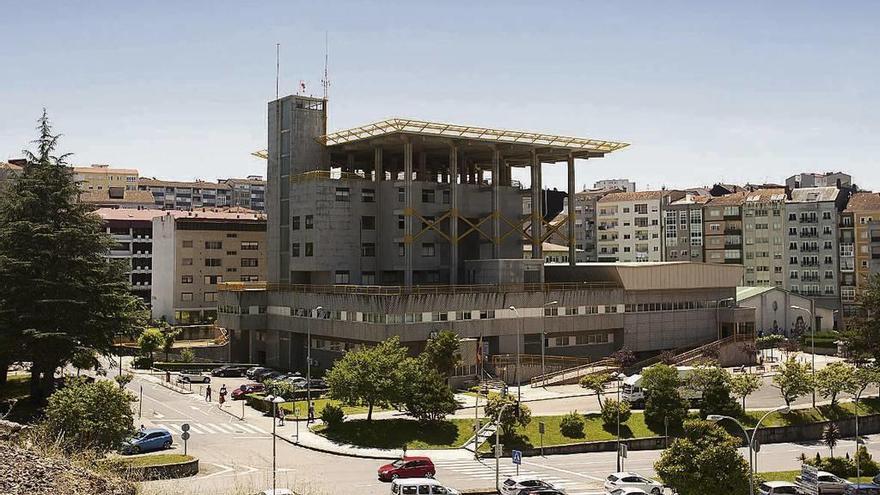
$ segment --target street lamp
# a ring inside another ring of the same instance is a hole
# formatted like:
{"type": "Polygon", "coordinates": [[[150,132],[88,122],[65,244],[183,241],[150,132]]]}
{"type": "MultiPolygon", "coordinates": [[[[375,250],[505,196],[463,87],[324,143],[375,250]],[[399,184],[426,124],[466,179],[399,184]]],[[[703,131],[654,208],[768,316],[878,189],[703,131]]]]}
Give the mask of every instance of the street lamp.
{"type": "Polygon", "coordinates": [[[627,376],[621,372],[613,374],[617,381],[617,416],[616,420],[617,424],[617,472],[621,472],[621,451],[620,421],[621,381],[627,376]]]}
{"type": "MultiPolygon", "coordinates": [[[[541,364],[542,370],[541,375],[543,379],[543,386],[546,386],[545,352],[546,332],[546,327],[545,323],[546,319],[546,308],[542,313],[541,346],[541,364]]],[[[546,303],[542,306],[545,308],[549,306],[557,305],[558,301],[554,300],[546,303]]]]}
{"type": "MultiPolygon", "coordinates": [[[[307,326],[307,402],[307,417],[309,422],[311,419],[308,412],[312,410],[312,403],[310,390],[311,388],[311,369],[312,365],[311,356],[311,319],[309,319],[307,326]]],[[[317,317],[319,311],[323,310],[323,307],[319,305],[314,308],[315,316],[317,317]]]]}
{"type": "Polygon", "coordinates": [[[813,313],[810,309],[795,305],[791,305],[789,308],[806,312],[810,317],[811,341],[811,356],[812,361],[811,365],[812,369],[812,407],[816,408],[816,392],[815,375],[816,371],[815,360],[815,323],[813,313]]]}
{"type": "Polygon", "coordinates": [[[521,399],[521,384],[519,379],[520,375],[520,345],[522,325],[522,319],[515,306],[512,305],[508,308],[513,311],[519,321],[517,326],[516,345],[516,362],[515,381],[517,385],[517,402],[520,403],[521,399]]]}
{"type": "Polygon", "coordinates": [[[272,404],[272,421],[273,425],[272,438],[272,493],[275,493],[276,485],[276,423],[277,425],[276,417],[277,415],[276,408],[286,401],[281,397],[277,397],[273,395],[267,395],[264,399],[272,404]]]}
{"type": "Polygon", "coordinates": [[[753,456],[756,457],[758,453],[754,453],[754,440],[761,423],[771,414],[777,412],[784,414],[788,414],[790,410],[789,406],[780,406],[765,413],[758,421],[750,435],[743,425],[737,419],[730,416],[722,415],[708,415],[706,420],[716,423],[726,419],[734,422],[741,428],[747,441],[747,445],[749,450],[749,460],[750,474],[749,479],[750,495],[754,495],[754,465],[753,456]]]}

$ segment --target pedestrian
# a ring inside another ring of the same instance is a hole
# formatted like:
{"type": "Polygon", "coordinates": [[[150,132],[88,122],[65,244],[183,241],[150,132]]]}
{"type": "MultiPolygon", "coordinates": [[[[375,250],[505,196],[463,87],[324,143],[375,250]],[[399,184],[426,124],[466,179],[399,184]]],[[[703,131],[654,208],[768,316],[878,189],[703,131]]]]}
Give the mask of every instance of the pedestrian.
{"type": "Polygon", "coordinates": [[[308,407],[308,415],[307,424],[311,424],[315,419],[315,411],[314,404],[310,403],[308,407]]]}
{"type": "Polygon", "coordinates": [[[219,399],[220,407],[222,407],[225,402],[226,397],[227,393],[227,389],[225,384],[223,384],[219,392],[219,399]]]}
{"type": "Polygon", "coordinates": [[[206,388],[205,401],[207,402],[211,402],[212,398],[211,399],[212,390],[210,384],[208,384],[206,388]]]}
{"type": "Polygon", "coordinates": [[[278,419],[279,423],[278,426],[284,426],[284,417],[285,415],[283,410],[281,406],[280,405],[276,405],[276,415],[278,419]]]}

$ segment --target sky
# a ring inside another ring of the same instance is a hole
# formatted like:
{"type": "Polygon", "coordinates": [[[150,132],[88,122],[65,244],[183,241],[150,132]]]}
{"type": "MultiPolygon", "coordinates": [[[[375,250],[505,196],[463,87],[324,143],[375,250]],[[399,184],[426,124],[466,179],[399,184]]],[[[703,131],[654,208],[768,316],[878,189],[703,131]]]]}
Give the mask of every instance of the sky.
{"type": "MultiPolygon", "coordinates": [[[[639,189],[704,185],[720,182],[779,182],[798,172],[844,170],[863,188],[880,190],[880,62],[880,2],[774,1],[755,2],[655,1],[366,1],[154,2],[0,0],[4,34],[0,49],[0,113],[0,160],[18,157],[35,135],[36,120],[44,106],[62,137],[62,151],[73,152],[75,165],[102,163],[139,169],[142,176],[182,180],[265,174],[265,163],[249,153],[266,147],[266,104],[275,94],[275,44],[281,43],[281,93],[293,94],[304,79],[307,93],[320,95],[327,32],[330,76],[329,127],[332,132],[394,116],[628,142],[630,147],[597,160],[577,162],[577,187],[605,178],[626,177],[636,181],[639,189]]],[[[544,185],[565,189],[564,166],[545,166],[544,185]]]]}

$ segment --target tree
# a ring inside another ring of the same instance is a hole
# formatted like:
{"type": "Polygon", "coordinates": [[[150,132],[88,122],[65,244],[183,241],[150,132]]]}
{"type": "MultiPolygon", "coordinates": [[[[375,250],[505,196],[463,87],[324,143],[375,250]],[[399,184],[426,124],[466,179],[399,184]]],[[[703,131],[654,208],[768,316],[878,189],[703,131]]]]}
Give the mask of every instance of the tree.
{"type": "Polygon", "coordinates": [[[560,432],[565,436],[569,438],[583,438],[584,434],[585,420],[576,410],[564,415],[560,422],[560,432]]]}
{"type": "Polygon", "coordinates": [[[296,387],[291,382],[283,380],[266,380],[265,387],[266,395],[272,395],[283,398],[286,400],[293,400],[295,397],[296,387]]]}
{"type": "Polygon", "coordinates": [[[161,329],[163,335],[163,339],[162,350],[165,355],[165,361],[168,361],[169,357],[169,354],[173,349],[174,344],[181,333],[181,329],[176,329],[169,326],[165,323],[166,326],[161,329]]]}
{"type": "Polygon", "coordinates": [[[838,404],[837,398],[839,393],[851,390],[856,387],[854,369],[849,365],[842,362],[835,362],[829,364],[824,368],[817,371],[815,377],[817,390],[826,398],[830,398],[832,407],[838,404]]]}
{"type": "Polygon", "coordinates": [[[670,426],[677,428],[681,426],[688,413],[688,403],[682,396],[679,390],[682,384],[676,368],[666,365],[658,364],[645,369],[642,374],[643,382],[647,396],[644,415],[647,426],[655,432],[664,431],[664,427],[667,421],[670,426]]]}
{"type": "Polygon", "coordinates": [[[164,343],[164,334],[157,328],[147,328],[141,335],[138,340],[138,345],[142,353],[149,354],[150,360],[153,361],[153,353],[163,347],[164,343]]]}
{"type": "Polygon", "coordinates": [[[869,276],[865,285],[857,297],[857,303],[858,312],[855,316],[847,318],[846,329],[840,334],[841,340],[852,357],[862,361],[872,357],[880,363],[880,274],[875,273],[869,276]]]}
{"type": "Polygon", "coordinates": [[[713,414],[736,416],[740,411],[739,406],[732,397],[731,382],[731,374],[725,369],[715,366],[697,366],[689,378],[687,386],[693,390],[700,391],[702,395],[700,414],[705,419],[708,415],[713,414]]]}
{"type": "Polygon", "coordinates": [[[739,374],[732,375],[730,383],[731,391],[736,397],[740,397],[742,401],[742,410],[745,411],[746,407],[746,397],[759,390],[762,384],[761,376],[754,374],[741,373],[739,374]]]}
{"type": "Polygon", "coordinates": [[[330,397],[340,401],[347,405],[366,405],[368,409],[367,421],[372,420],[372,413],[375,406],[385,406],[395,403],[400,403],[401,379],[400,365],[407,357],[405,348],[401,346],[398,337],[392,337],[372,347],[365,347],[345,354],[336,361],[325,377],[330,390],[330,397]]]}
{"type": "Polygon", "coordinates": [[[812,391],[812,382],[811,369],[809,365],[804,363],[800,363],[793,358],[790,358],[780,366],[778,374],[772,378],[773,385],[779,390],[781,395],[787,406],[800,397],[806,395],[812,391]]]}
{"type": "Polygon", "coordinates": [[[624,347],[611,354],[611,359],[615,361],[619,369],[624,369],[630,366],[636,362],[636,358],[634,353],[627,347],[624,347]]]}
{"type": "Polygon", "coordinates": [[[122,442],[134,433],[133,416],[130,404],[136,401],[135,397],[124,389],[116,388],[109,380],[99,380],[90,384],[80,380],[72,380],[66,386],[49,397],[43,425],[51,438],[58,439],[59,444],[68,452],[94,450],[101,453],[118,448],[122,442]]]}
{"type": "Polygon", "coordinates": [[[423,360],[409,358],[401,364],[403,377],[401,399],[402,404],[407,413],[421,421],[440,421],[447,415],[454,413],[458,406],[453,392],[446,382],[446,378],[433,368],[429,368],[423,360]]]}
{"type": "Polygon", "coordinates": [[[583,376],[579,383],[581,387],[589,390],[596,394],[596,395],[601,410],[603,403],[602,397],[605,392],[605,385],[613,379],[610,373],[595,373],[583,376]]]}
{"type": "Polygon", "coordinates": [[[185,348],[181,350],[181,362],[186,363],[191,363],[195,361],[195,354],[193,350],[189,348],[185,348]]]}
{"type": "Polygon", "coordinates": [[[853,377],[850,387],[847,391],[853,395],[861,398],[865,390],[872,384],[877,384],[880,380],[880,369],[873,367],[859,367],[854,370],[853,377]]]}
{"type": "Polygon", "coordinates": [[[614,399],[610,399],[605,401],[605,402],[601,409],[601,416],[604,427],[609,428],[616,425],[618,421],[623,425],[631,416],[631,411],[630,404],[625,401],[618,401],[614,399]]]}
{"type": "Polygon", "coordinates": [[[434,369],[446,379],[453,375],[455,368],[461,363],[460,344],[460,337],[455,333],[448,330],[443,330],[435,337],[429,340],[423,353],[422,357],[429,368],[434,369]]]}
{"type": "Polygon", "coordinates": [[[742,494],[749,492],[749,467],[747,461],[738,453],[739,441],[725,432],[721,427],[713,423],[699,420],[691,420],[684,423],[684,436],[673,441],[669,448],[663,451],[659,459],[653,466],[664,484],[671,487],[680,495],[701,495],[711,493],[721,493],[742,494]]]}
{"type": "Polygon", "coordinates": [[[70,359],[78,348],[89,348],[101,354],[110,354],[115,333],[123,333],[140,326],[145,316],[143,303],[129,292],[128,281],[123,264],[104,257],[113,243],[102,225],[102,220],[92,213],[92,206],[76,201],[79,191],[66,161],[70,154],[56,155],[59,137],[53,134],[45,109],[39,121],[35,152],[23,150],[26,162],[21,173],[11,185],[0,191],[0,283],[0,305],[3,309],[0,324],[4,329],[0,343],[0,374],[4,375],[11,359],[31,362],[31,395],[37,399],[44,399],[53,388],[55,370],[70,359]]]}
{"type": "Polygon", "coordinates": [[[833,458],[833,449],[837,444],[841,437],[840,429],[835,422],[831,422],[823,429],[822,436],[822,441],[830,450],[830,457],[833,458]]]}
{"type": "Polygon", "coordinates": [[[94,353],[91,349],[79,349],[71,358],[70,363],[77,371],[77,376],[80,376],[80,370],[96,368],[99,364],[99,363],[94,353]]]}
{"type": "Polygon", "coordinates": [[[114,376],[114,381],[118,384],[121,389],[125,388],[125,386],[133,380],[134,376],[130,373],[119,374],[114,376]]]}
{"type": "Polygon", "coordinates": [[[497,421],[497,426],[501,428],[503,436],[509,438],[513,436],[517,426],[527,426],[531,420],[531,412],[527,405],[517,403],[513,397],[505,395],[489,396],[484,409],[485,415],[492,421],[497,421]]]}

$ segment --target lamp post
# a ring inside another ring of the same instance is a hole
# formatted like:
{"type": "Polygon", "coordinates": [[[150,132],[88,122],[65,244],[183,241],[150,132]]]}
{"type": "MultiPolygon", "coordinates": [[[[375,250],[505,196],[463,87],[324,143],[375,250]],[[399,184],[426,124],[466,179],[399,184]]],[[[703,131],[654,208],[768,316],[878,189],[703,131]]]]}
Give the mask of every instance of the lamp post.
{"type": "Polygon", "coordinates": [[[795,305],[791,305],[789,308],[806,312],[810,316],[811,342],[811,346],[812,390],[812,407],[816,408],[816,391],[815,376],[816,372],[815,359],[815,323],[813,313],[810,309],[795,305]]]}
{"type": "Polygon", "coordinates": [[[857,487],[860,483],[860,479],[861,475],[860,468],[859,446],[860,442],[859,435],[859,400],[864,389],[860,389],[855,396],[855,406],[854,410],[855,418],[855,453],[854,457],[857,474],[857,487]]]}
{"type": "Polygon", "coordinates": [[[617,472],[621,472],[622,469],[621,464],[621,452],[620,445],[621,447],[620,422],[620,405],[621,397],[620,392],[622,379],[627,376],[621,372],[617,372],[614,376],[617,381],[617,416],[616,421],[617,425],[617,472]]]}
{"type": "MultiPolygon", "coordinates": [[[[546,309],[542,313],[541,345],[541,364],[542,370],[541,375],[543,379],[543,386],[546,386],[545,352],[546,332],[546,327],[545,323],[546,319],[546,309]]],[[[547,308],[549,306],[553,306],[558,304],[558,301],[554,300],[546,303],[542,307],[547,308]]]]}
{"type": "Polygon", "coordinates": [[[516,362],[515,381],[517,385],[517,402],[521,402],[521,384],[519,379],[520,375],[520,345],[522,325],[522,319],[515,306],[512,305],[508,308],[513,311],[519,321],[518,322],[516,338],[516,362]]]}
{"type": "MultiPolygon", "coordinates": [[[[306,386],[307,390],[307,411],[311,411],[312,409],[312,403],[310,390],[311,388],[311,369],[312,365],[311,356],[311,319],[309,319],[307,326],[307,382],[306,386]]],[[[315,316],[317,317],[319,311],[323,310],[323,307],[319,305],[314,308],[315,316]]],[[[308,418],[308,412],[307,413],[308,418]]]]}
{"type": "Polygon", "coordinates": [[[268,395],[264,399],[272,404],[272,421],[273,425],[272,436],[272,493],[275,494],[276,484],[276,423],[277,425],[276,416],[277,416],[276,409],[278,405],[286,401],[281,397],[277,397],[273,395],[268,395]]]}
{"type": "Polygon", "coordinates": [[[500,492],[500,477],[499,473],[500,471],[499,467],[500,459],[500,437],[499,433],[500,429],[500,419],[504,411],[509,404],[503,404],[498,414],[496,421],[496,429],[495,434],[496,436],[495,449],[496,467],[495,465],[496,491],[500,492]]]}
{"type": "Polygon", "coordinates": [[[750,474],[749,479],[750,495],[754,495],[754,463],[753,456],[756,457],[758,455],[754,451],[754,439],[761,424],[771,413],[780,412],[786,415],[790,410],[789,406],[780,406],[765,413],[759,420],[752,431],[751,436],[742,424],[737,419],[730,416],[722,415],[708,415],[706,420],[716,423],[726,419],[732,421],[738,425],[743,432],[747,442],[747,446],[749,450],[749,460],[750,474]]]}

